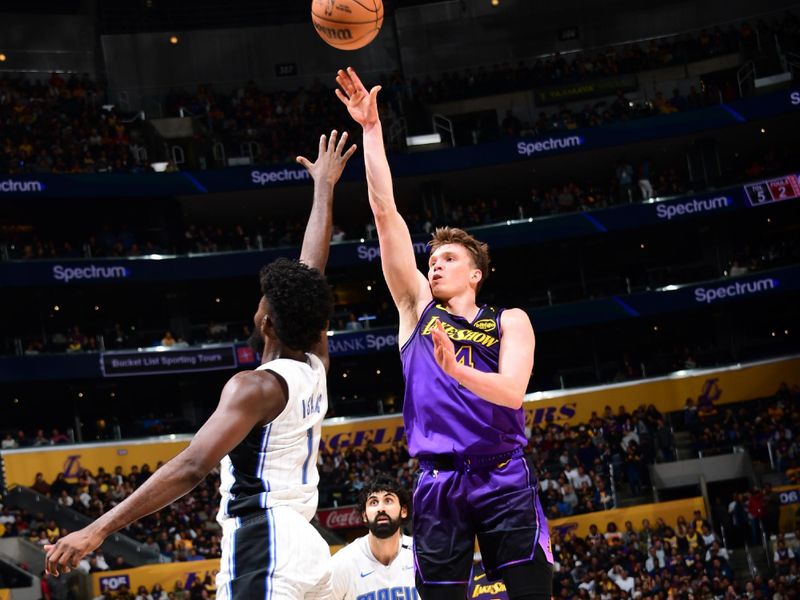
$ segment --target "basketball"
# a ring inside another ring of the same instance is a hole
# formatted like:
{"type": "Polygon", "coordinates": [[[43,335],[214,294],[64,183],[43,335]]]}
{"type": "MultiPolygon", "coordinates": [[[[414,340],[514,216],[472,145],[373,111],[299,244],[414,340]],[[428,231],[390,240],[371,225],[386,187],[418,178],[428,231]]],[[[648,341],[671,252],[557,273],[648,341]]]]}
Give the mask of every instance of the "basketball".
{"type": "Polygon", "coordinates": [[[317,32],[326,43],[340,50],[355,50],[363,47],[370,43],[379,33],[384,19],[384,9],[382,0],[312,0],[312,21],[317,32]]]}

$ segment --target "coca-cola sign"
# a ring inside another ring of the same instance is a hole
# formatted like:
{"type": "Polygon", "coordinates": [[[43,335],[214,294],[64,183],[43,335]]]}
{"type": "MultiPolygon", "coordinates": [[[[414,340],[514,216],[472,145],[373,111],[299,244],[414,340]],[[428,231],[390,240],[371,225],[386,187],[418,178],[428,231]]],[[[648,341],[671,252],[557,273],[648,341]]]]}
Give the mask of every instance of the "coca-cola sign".
{"type": "Polygon", "coordinates": [[[319,521],[322,526],[328,529],[340,529],[360,527],[364,526],[363,519],[356,506],[349,506],[340,508],[320,510],[318,514],[319,521]]]}

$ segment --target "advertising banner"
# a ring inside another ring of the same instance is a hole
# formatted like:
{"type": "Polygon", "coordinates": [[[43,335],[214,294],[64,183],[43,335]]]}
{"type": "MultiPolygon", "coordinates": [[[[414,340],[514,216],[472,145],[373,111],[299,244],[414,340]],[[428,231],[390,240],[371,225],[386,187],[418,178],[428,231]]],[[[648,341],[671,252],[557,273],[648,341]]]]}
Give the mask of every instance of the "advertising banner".
{"type": "Polygon", "coordinates": [[[657,518],[662,517],[668,526],[675,527],[679,515],[690,521],[695,510],[700,510],[705,517],[705,508],[701,497],[614,509],[569,517],[549,521],[550,531],[561,535],[570,534],[575,536],[584,537],[590,533],[589,529],[592,524],[596,525],[600,533],[605,533],[608,522],[614,522],[620,532],[624,530],[625,521],[631,521],[635,531],[641,529],[643,519],[648,519],[653,528],[657,518]]]}
{"type": "Polygon", "coordinates": [[[589,81],[554,86],[547,88],[537,88],[534,92],[536,104],[538,106],[568,102],[576,100],[594,98],[600,96],[615,95],[618,91],[631,92],[637,90],[638,84],[636,75],[625,75],[614,77],[600,78],[589,81]]]}
{"type": "MultiPolygon", "coordinates": [[[[755,208],[780,201],[796,200],[800,195],[800,183],[795,174],[787,174],[777,178],[719,190],[712,193],[698,194],[535,219],[525,219],[471,228],[472,233],[494,248],[535,245],[551,241],[596,235],[602,233],[635,229],[651,225],[675,223],[689,219],[708,218],[740,210],[755,208]]],[[[10,261],[0,262],[0,279],[4,286],[79,286],[94,285],[119,286],[131,283],[183,280],[199,280],[252,276],[264,265],[280,257],[297,258],[299,248],[273,248],[271,249],[210,254],[198,256],[147,256],[125,259],[89,259],[10,261]]],[[[331,247],[329,262],[331,267],[349,267],[363,265],[380,266],[380,251],[377,241],[354,241],[335,244],[331,247]]],[[[519,142],[529,152],[558,148],[563,144],[582,144],[580,136],[533,142],[519,142]]],[[[428,254],[427,236],[413,238],[414,251],[419,259],[428,254]]]]}
{"type": "Polygon", "coordinates": [[[140,468],[144,464],[148,464],[151,470],[155,470],[157,463],[169,460],[187,447],[191,439],[190,435],[164,439],[151,438],[146,440],[121,442],[86,444],[11,450],[5,450],[1,452],[7,488],[16,485],[31,487],[36,473],[41,472],[45,480],[50,483],[62,472],[70,482],[75,482],[83,469],[87,469],[96,474],[100,466],[110,473],[119,465],[126,475],[134,465],[140,468]]]}
{"type": "Polygon", "coordinates": [[[219,559],[197,561],[168,563],[149,565],[124,570],[99,572],[91,574],[93,593],[95,597],[107,592],[117,592],[124,587],[135,593],[139,586],[144,586],[150,591],[155,584],[160,584],[164,590],[170,592],[174,590],[177,582],[186,591],[198,580],[203,581],[210,575],[212,586],[219,568],[219,559]]]}
{"type": "Polygon", "coordinates": [[[349,506],[336,508],[318,510],[317,515],[322,527],[333,530],[338,529],[345,529],[364,526],[363,519],[356,506],[349,506]]]}
{"type": "MultiPolygon", "coordinates": [[[[737,100],[729,104],[605,125],[568,132],[418,153],[396,154],[389,157],[394,176],[415,176],[501,164],[552,154],[603,148],[699,132],[738,124],[749,119],[768,118],[800,109],[800,91],[793,89],[737,100]]],[[[288,165],[253,166],[169,173],[150,173],[0,175],[0,197],[48,198],[65,198],[107,197],[111,200],[120,197],[168,197],[267,189],[280,186],[311,185],[309,173],[300,166],[288,165]]],[[[536,98],[539,103],[555,103],[629,88],[633,80],[623,77],[576,84],[569,84],[539,91],[536,98]]],[[[364,179],[364,167],[362,162],[350,162],[344,172],[342,180],[357,181],[364,179]]]]}
{"type": "Polygon", "coordinates": [[[232,345],[217,346],[207,347],[183,349],[144,349],[140,351],[109,352],[101,354],[101,369],[103,377],[115,377],[137,375],[148,375],[233,369],[237,367],[236,352],[232,345]]]}
{"type": "Polygon", "coordinates": [[[779,524],[779,530],[784,533],[795,532],[800,526],[800,488],[796,485],[775,487],[773,491],[778,494],[780,503],[779,524]]]}
{"type": "MultiPolygon", "coordinates": [[[[800,355],[779,359],[741,364],[719,369],[699,369],[682,371],[663,377],[593,387],[532,393],[527,395],[523,406],[527,426],[540,426],[549,422],[575,424],[588,422],[594,412],[601,414],[607,405],[615,412],[620,405],[631,411],[643,403],[652,404],[663,413],[681,410],[689,397],[697,404],[719,405],[765,397],[774,393],[781,382],[786,382],[789,386],[800,385],[800,355]]],[[[49,483],[60,472],[73,482],[83,467],[97,473],[98,466],[110,471],[119,465],[127,473],[131,466],[147,463],[153,470],[157,464],[170,459],[187,446],[192,437],[187,435],[163,440],[148,440],[114,443],[87,444],[1,451],[7,486],[19,485],[30,486],[36,473],[40,471],[49,483]]],[[[395,415],[358,418],[334,418],[323,421],[321,445],[330,451],[364,447],[369,441],[382,450],[404,439],[403,416],[395,415]]]]}

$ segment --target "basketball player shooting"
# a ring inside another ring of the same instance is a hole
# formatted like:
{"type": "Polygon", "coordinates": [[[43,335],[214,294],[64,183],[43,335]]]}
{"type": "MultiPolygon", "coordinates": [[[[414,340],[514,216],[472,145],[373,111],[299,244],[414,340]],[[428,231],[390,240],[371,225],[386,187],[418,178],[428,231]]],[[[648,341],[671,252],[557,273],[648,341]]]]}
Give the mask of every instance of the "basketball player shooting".
{"type": "Polygon", "coordinates": [[[46,571],[54,576],[74,569],[82,557],[97,548],[106,537],[187,494],[218,464],[221,472],[221,504],[218,516],[223,532],[221,565],[217,580],[217,600],[329,598],[331,593],[330,548],[310,523],[317,509],[319,475],[316,467],[322,420],[327,410],[326,374],[329,363],[326,329],[332,306],[331,291],[322,273],[327,262],[331,237],[333,189],[356,146],[345,149],[347,133],[336,143],[337,134],[334,130],[329,137],[321,136],[317,162],[297,157],[314,179],[314,199],[301,250],[300,262],[279,258],[260,272],[262,294],[254,320],[257,341],[263,342],[262,364],[257,370],[239,372],[224,386],[218,406],[185,450],[164,465],[127,499],[85,528],[46,546],[46,571]]]}
{"type": "Polygon", "coordinates": [[[488,247],[458,228],[437,229],[430,244],[427,278],[417,268],[410,231],[396,207],[377,107],[378,85],[368,91],[352,68],[338,72],[336,94],[362,129],[369,201],[376,223],[384,276],[399,313],[399,344],[406,387],[403,412],[409,452],[419,460],[420,467],[413,498],[413,530],[417,588],[423,599],[464,599],[477,535],[487,576],[492,580],[503,579],[511,599],[551,597],[553,560],[546,520],[538,496],[538,487],[522,454],[526,441],[522,403],[532,369],[535,339],[528,315],[520,309],[504,310],[477,304],[476,296],[489,272],[488,247]]]}

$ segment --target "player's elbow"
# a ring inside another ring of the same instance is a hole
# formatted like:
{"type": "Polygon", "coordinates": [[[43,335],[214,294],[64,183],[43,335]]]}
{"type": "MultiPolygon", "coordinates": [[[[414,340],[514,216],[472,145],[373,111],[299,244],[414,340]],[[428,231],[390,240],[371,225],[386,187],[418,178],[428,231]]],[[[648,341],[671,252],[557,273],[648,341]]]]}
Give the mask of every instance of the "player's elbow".
{"type": "Polygon", "coordinates": [[[191,456],[186,451],[182,458],[179,471],[187,482],[192,488],[199,484],[206,476],[211,469],[204,462],[200,457],[191,456]]]}
{"type": "Polygon", "coordinates": [[[507,406],[515,410],[522,408],[524,400],[524,395],[520,395],[514,394],[509,398],[507,406]]]}

